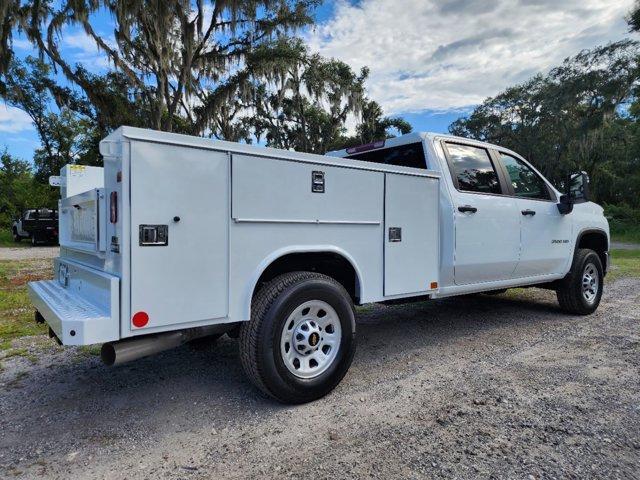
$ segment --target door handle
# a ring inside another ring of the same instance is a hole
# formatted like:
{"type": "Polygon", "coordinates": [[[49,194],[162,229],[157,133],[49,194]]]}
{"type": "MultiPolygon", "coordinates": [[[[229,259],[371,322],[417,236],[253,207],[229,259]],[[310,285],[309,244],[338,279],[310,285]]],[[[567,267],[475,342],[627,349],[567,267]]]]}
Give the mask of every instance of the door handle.
{"type": "Polygon", "coordinates": [[[535,211],[528,209],[521,211],[522,215],[529,216],[533,216],[537,213],[535,211]]]}
{"type": "Polygon", "coordinates": [[[459,206],[458,209],[460,212],[467,213],[476,213],[478,209],[475,207],[469,205],[465,205],[463,206],[459,206]]]}

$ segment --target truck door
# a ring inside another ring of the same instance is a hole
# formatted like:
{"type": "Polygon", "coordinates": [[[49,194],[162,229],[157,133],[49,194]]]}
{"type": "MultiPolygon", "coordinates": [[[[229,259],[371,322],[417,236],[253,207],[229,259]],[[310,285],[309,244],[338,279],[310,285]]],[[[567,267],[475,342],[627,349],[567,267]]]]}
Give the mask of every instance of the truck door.
{"type": "Polygon", "coordinates": [[[571,233],[572,227],[571,216],[560,214],[556,205],[555,195],[546,184],[544,180],[528,165],[522,160],[502,152],[498,152],[499,159],[504,168],[512,190],[511,194],[515,196],[521,224],[521,251],[520,258],[514,273],[514,278],[561,273],[565,270],[572,251],[571,233]]]}
{"type": "Polygon", "coordinates": [[[464,285],[510,279],[518,262],[520,246],[520,214],[517,210],[514,198],[505,195],[503,191],[506,187],[488,151],[483,147],[446,142],[444,148],[453,184],[452,198],[454,211],[455,246],[454,261],[454,280],[456,285],[464,285]]]}

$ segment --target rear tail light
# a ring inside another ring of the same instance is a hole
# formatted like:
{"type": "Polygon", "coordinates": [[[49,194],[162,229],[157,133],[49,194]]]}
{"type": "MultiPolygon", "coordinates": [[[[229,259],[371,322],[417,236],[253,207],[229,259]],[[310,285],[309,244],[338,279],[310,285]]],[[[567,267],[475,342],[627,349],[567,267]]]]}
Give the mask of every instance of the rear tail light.
{"type": "Polygon", "coordinates": [[[114,191],[110,193],[110,222],[113,224],[117,223],[118,216],[117,205],[117,193],[118,192],[114,191]]]}

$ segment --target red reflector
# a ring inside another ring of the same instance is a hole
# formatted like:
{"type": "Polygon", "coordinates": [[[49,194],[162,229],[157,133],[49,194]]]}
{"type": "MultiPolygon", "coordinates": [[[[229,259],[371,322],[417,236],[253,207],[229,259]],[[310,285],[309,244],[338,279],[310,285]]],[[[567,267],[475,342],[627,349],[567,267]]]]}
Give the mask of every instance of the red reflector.
{"type": "Polygon", "coordinates": [[[122,180],[122,172],[120,171],[118,171],[116,177],[117,182],[120,183],[122,180]]]}
{"type": "Polygon", "coordinates": [[[114,191],[110,193],[110,222],[113,224],[117,223],[118,216],[117,207],[117,193],[118,192],[114,191]]]}
{"type": "Polygon", "coordinates": [[[359,153],[370,150],[381,148],[385,146],[385,140],[380,140],[382,141],[378,141],[358,146],[349,148],[346,149],[347,154],[352,154],[359,153]]]}
{"type": "Polygon", "coordinates": [[[135,327],[140,328],[145,326],[148,324],[149,318],[148,314],[145,312],[141,311],[136,313],[135,313],[132,319],[132,322],[135,327]]]}

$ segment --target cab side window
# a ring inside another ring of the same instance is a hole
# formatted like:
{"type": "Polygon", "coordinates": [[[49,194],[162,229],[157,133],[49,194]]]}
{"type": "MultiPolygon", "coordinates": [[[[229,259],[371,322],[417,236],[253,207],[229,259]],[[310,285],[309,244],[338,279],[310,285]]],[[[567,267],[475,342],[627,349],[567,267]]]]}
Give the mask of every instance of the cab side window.
{"type": "Polygon", "coordinates": [[[501,152],[500,155],[501,160],[508,174],[509,181],[513,187],[515,196],[525,198],[533,199],[550,200],[550,195],[547,186],[540,176],[522,161],[512,156],[501,152]]]}
{"type": "Polygon", "coordinates": [[[500,194],[502,193],[496,170],[486,149],[479,147],[449,143],[446,146],[449,158],[451,170],[457,184],[457,188],[462,191],[483,193],[500,194]]]}

